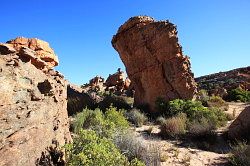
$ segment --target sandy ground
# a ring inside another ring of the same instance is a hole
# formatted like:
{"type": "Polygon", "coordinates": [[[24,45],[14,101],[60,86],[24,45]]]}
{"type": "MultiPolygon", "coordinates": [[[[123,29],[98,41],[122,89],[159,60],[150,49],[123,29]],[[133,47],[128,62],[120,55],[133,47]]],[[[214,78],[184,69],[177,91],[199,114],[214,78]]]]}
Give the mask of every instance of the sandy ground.
{"type": "MultiPolygon", "coordinates": [[[[185,146],[180,146],[179,141],[164,140],[157,136],[156,136],[159,132],[159,126],[153,125],[149,126],[144,126],[135,129],[138,134],[140,137],[141,141],[145,142],[147,144],[154,144],[158,146],[159,146],[161,157],[162,163],[161,161],[161,166],[211,166],[224,165],[227,161],[228,154],[218,153],[209,151],[205,151],[197,148],[193,148],[185,146]],[[148,130],[151,126],[153,128],[151,136],[145,133],[144,131],[148,130]]],[[[228,111],[225,112],[232,114],[234,114],[236,118],[240,113],[247,105],[248,104],[240,103],[229,103],[229,107],[228,111]]],[[[223,132],[221,131],[226,130],[227,127],[218,130],[218,133],[223,132]]],[[[232,121],[231,121],[227,123],[228,127],[232,121]]]]}

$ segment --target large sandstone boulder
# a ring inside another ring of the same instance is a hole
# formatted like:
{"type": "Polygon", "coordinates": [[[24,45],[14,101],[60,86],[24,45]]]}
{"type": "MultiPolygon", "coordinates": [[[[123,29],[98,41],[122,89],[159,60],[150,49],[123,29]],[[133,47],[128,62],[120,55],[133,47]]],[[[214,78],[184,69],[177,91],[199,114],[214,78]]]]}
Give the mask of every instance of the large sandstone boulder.
{"type": "Polygon", "coordinates": [[[228,133],[229,137],[229,138],[237,140],[243,139],[247,139],[250,140],[250,106],[247,106],[234,121],[229,127],[228,133]]]}
{"type": "Polygon", "coordinates": [[[171,23],[167,21],[155,21],[153,18],[145,16],[131,17],[127,22],[120,27],[116,35],[113,37],[112,42],[113,47],[117,50],[122,60],[125,65],[128,76],[130,78],[135,89],[135,105],[149,104],[151,111],[155,111],[155,102],[158,97],[161,97],[167,100],[170,100],[178,98],[187,99],[192,99],[196,91],[196,84],[194,80],[193,75],[190,69],[190,62],[188,57],[183,55],[181,47],[178,42],[176,27],[171,23]]]}
{"type": "Polygon", "coordinates": [[[18,38],[8,41],[7,40],[7,44],[0,44],[0,51],[2,54],[14,52],[16,50],[18,53],[20,57],[24,58],[28,56],[29,57],[31,57],[31,63],[35,65],[38,68],[46,67],[47,68],[53,68],[53,67],[58,65],[59,61],[53,50],[49,45],[48,43],[39,39],[35,38],[30,38],[30,39],[22,37],[18,37],[18,38]],[[41,66],[41,63],[43,63],[45,64],[41,66]]]}
{"type": "MultiPolygon", "coordinates": [[[[71,140],[69,129],[68,115],[67,110],[67,83],[61,74],[53,70],[50,70],[46,73],[38,69],[29,62],[23,62],[15,52],[7,55],[0,55],[0,135],[0,165],[17,166],[35,165],[35,163],[43,163],[48,159],[44,156],[49,153],[45,151],[52,147],[61,147],[67,142],[71,140]]],[[[18,43],[16,48],[14,49],[18,49],[18,43]]],[[[31,40],[32,44],[35,41],[31,40]]],[[[23,45],[27,44],[25,41],[23,45]]]]}

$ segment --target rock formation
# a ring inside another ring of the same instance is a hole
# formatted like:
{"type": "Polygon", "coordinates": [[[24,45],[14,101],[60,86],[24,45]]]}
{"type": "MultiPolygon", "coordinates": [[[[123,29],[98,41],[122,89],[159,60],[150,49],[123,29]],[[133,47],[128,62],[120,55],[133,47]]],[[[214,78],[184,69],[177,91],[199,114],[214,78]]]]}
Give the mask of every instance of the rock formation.
{"type": "Polygon", "coordinates": [[[72,139],[69,132],[69,126],[67,108],[67,82],[60,73],[51,69],[45,73],[41,70],[37,69],[36,62],[33,66],[32,57],[27,55],[24,59],[25,54],[33,54],[40,57],[39,60],[45,61],[51,68],[52,64],[58,64],[48,57],[51,55],[46,53],[47,48],[51,52],[47,44],[37,39],[31,39],[19,38],[9,42],[11,44],[1,44],[0,47],[0,117],[0,165],[16,166],[33,165],[36,163],[42,162],[41,158],[45,153],[47,148],[58,146],[60,147],[72,139]]]}
{"type": "Polygon", "coordinates": [[[100,77],[101,76],[97,76],[93,78],[89,81],[90,88],[95,91],[104,91],[104,78],[100,77]]]}
{"type": "Polygon", "coordinates": [[[233,90],[231,89],[239,88],[239,87],[245,90],[250,90],[250,66],[244,68],[240,68],[224,72],[221,72],[196,78],[195,79],[198,84],[198,88],[207,90],[210,95],[214,94],[222,97],[226,96],[228,91],[233,90]]]}
{"type": "Polygon", "coordinates": [[[126,88],[127,90],[130,84],[128,77],[126,81],[125,73],[119,68],[117,72],[111,75],[112,74],[110,74],[105,83],[106,89],[113,88],[114,88],[115,91],[122,91],[126,88]]]}
{"type": "Polygon", "coordinates": [[[250,106],[247,106],[234,121],[229,127],[229,129],[228,134],[229,138],[236,140],[240,140],[241,139],[246,140],[246,139],[250,140],[250,110],[250,106]]]}
{"type": "Polygon", "coordinates": [[[21,58],[25,61],[30,60],[32,64],[36,66],[37,68],[41,69],[45,68],[45,67],[49,69],[55,67],[53,66],[57,66],[59,62],[58,59],[53,50],[49,45],[48,43],[39,39],[33,38],[30,39],[22,37],[17,38],[9,41],[8,40],[6,44],[1,43],[0,46],[0,53],[5,54],[6,54],[6,51],[10,53],[17,52],[21,58]]]}
{"type": "Polygon", "coordinates": [[[82,111],[84,108],[95,109],[97,104],[96,103],[100,100],[96,99],[97,98],[99,97],[95,95],[94,97],[92,94],[92,96],[87,93],[85,93],[84,89],[81,88],[75,85],[69,84],[67,90],[68,103],[67,105],[68,115],[70,116],[75,114],[78,112],[82,111]],[[95,99],[98,100],[98,101],[95,101],[95,99]]]}
{"type": "Polygon", "coordinates": [[[125,64],[127,73],[135,89],[135,105],[149,104],[150,110],[155,112],[155,102],[158,97],[161,97],[167,100],[178,98],[187,99],[192,99],[196,91],[196,85],[190,67],[189,58],[182,53],[182,47],[178,44],[177,31],[175,26],[171,23],[167,21],[155,21],[153,18],[145,16],[131,17],[127,22],[120,27],[116,35],[113,37],[112,42],[113,47],[117,50],[124,64],[125,64]]]}

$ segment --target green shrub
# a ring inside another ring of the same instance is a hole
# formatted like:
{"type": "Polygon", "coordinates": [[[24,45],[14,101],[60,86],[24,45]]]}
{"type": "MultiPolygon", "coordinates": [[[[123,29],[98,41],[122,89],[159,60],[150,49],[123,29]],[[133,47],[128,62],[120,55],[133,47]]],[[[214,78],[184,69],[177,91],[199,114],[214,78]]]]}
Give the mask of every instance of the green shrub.
{"type": "Polygon", "coordinates": [[[133,124],[137,126],[138,127],[140,127],[145,124],[148,120],[147,116],[139,110],[137,109],[133,109],[125,113],[125,115],[128,120],[129,121],[133,124]]]}
{"type": "MultiPolygon", "coordinates": [[[[164,120],[164,118],[161,119],[161,134],[164,136],[177,137],[182,134],[184,134],[186,130],[186,125],[188,130],[188,131],[195,136],[205,135],[211,133],[213,133],[213,130],[217,128],[225,125],[228,120],[229,116],[228,116],[220,109],[216,107],[210,107],[212,108],[204,107],[200,101],[195,101],[187,100],[187,101],[179,99],[176,99],[169,102],[168,102],[167,106],[167,110],[165,110],[165,114],[168,119],[164,120]],[[183,114],[187,116],[184,118],[183,114]],[[182,115],[182,117],[179,116],[182,115]]],[[[164,110],[166,107],[164,103],[164,105],[164,110]]]]}
{"type": "Polygon", "coordinates": [[[231,101],[237,101],[246,102],[250,102],[250,91],[247,91],[240,88],[235,88],[237,89],[234,89],[230,91],[229,92],[226,98],[226,100],[231,101]]]}
{"type": "Polygon", "coordinates": [[[216,127],[219,127],[225,125],[227,120],[226,117],[227,117],[225,113],[218,108],[208,108],[203,106],[201,102],[197,101],[193,101],[189,100],[185,101],[184,100],[176,99],[177,100],[170,101],[169,104],[169,109],[172,115],[173,114],[179,113],[181,112],[186,114],[189,121],[192,122],[197,120],[201,120],[203,118],[207,119],[209,123],[211,123],[215,124],[216,127]]]}
{"type": "Polygon", "coordinates": [[[228,107],[228,104],[219,96],[213,96],[215,95],[211,96],[207,102],[207,106],[212,107],[217,107],[225,111],[227,111],[228,107]]]}
{"type": "Polygon", "coordinates": [[[248,145],[244,142],[240,143],[237,143],[237,145],[232,147],[231,153],[230,154],[229,161],[232,165],[239,166],[249,166],[250,164],[250,145],[248,145]]]}
{"type": "Polygon", "coordinates": [[[127,129],[129,127],[129,123],[126,119],[124,115],[125,111],[123,110],[117,110],[117,108],[112,106],[110,106],[110,107],[106,109],[105,115],[105,119],[106,121],[114,123],[116,129],[121,130],[127,129]]]}
{"type": "Polygon", "coordinates": [[[86,108],[81,112],[77,114],[76,113],[75,119],[73,123],[74,134],[75,133],[79,133],[79,130],[80,132],[82,128],[87,129],[91,129],[96,131],[97,130],[101,130],[101,127],[104,126],[105,126],[105,121],[103,113],[100,110],[100,109],[91,110],[86,108]]]}
{"type": "Polygon", "coordinates": [[[186,126],[187,120],[186,114],[182,113],[179,114],[173,117],[166,119],[162,125],[161,123],[160,130],[161,130],[160,134],[164,137],[177,137],[183,134],[185,134],[186,130],[186,126]]]}
{"type": "Polygon", "coordinates": [[[74,140],[72,144],[68,144],[65,146],[66,154],[67,158],[66,158],[68,166],[76,166],[80,165],[89,166],[95,166],[99,165],[108,166],[115,166],[122,165],[120,166],[127,165],[136,166],[140,166],[144,165],[140,161],[135,159],[131,164],[128,161],[126,157],[122,154],[120,152],[112,142],[108,139],[99,137],[94,131],[90,130],[85,130],[81,129],[78,134],[74,139],[74,140]]]}
{"type": "Polygon", "coordinates": [[[124,118],[122,110],[118,110],[114,107],[110,106],[106,111],[104,115],[100,109],[90,110],[88,109],[84,109],[83,112],[79,113],[75,116],[75,120],[73,126],[75,134],[76,133],[78,133],[82,128],[85,129],[90,129],[95,131],[98,135],[103,137],[112,138],[116,133],[121,132],[129,127],[129,122],[124,118]]]}

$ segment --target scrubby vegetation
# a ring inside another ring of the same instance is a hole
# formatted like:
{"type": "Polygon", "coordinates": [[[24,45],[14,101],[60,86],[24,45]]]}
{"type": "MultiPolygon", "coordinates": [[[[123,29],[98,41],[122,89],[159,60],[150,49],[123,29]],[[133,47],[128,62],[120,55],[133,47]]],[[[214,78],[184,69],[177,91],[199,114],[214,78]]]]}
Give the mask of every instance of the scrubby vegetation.
{"type": "Polygon", "coordinates": [[[232,150],[230,155],[229,160],[232,165],[239,166],[249,166],[250,164],[250,145],[247,145],[246,142],[238,142],[237,145],[233,146],[232,145],[232,150]]]}
{"type": "Polygon", "coordinates": [[[119,96],[112,94],[110,95],[108,95],[104,96],[103,101],[101,101],[98,105],[101,110],[105,111],[105,109],[109,107],[111,104],[115,107],[119,109],[124,109],[128,110],[132,108],[133,100],[133,98],[124,96],[119,96]]]}
{"type": "Polygon", "coordinates": [[[92,130],[86,130],[80,129],[78,133],[77,137],[75,137],[74,142],[71,144],[66,145],[66,148],[68,165],[72,166],[83,165],[91,166],[102,165],[108,166],[108,165],[112,166],[121,165],[126,165],[127,161],[125,156],[120,153],[120,152],[111,141],[104,137],[100,137],[92,130]]]}
{"type": "Polygon", "coordinates": [[[67,153],[67,163],[72,166],[79,165],[94,166],[98,165],[111,166],[115,166],[119,165],[123,166],[141,166],[145,165],[145,161],[141,161],[143,158],[136,154],[131,148],[127,148],[126,154],[123,147],[121,149],[121,142],[117,141],[119,137],[124,137],[129,129],[129,123],[124,116],[125,110],[117,110],[117,108],[110,106],[104,113],[99,109],[92,110],[84,109],[83,112],[79,113],[75,116],[75,120],[73,125],[73,129],[76,135],[72,144],[66,144],[65,148],[67,153]]]}
{"type": "Polygon", "coordinates": [[[228,116],[221,110],[219,108],[215,107],[207,108],[209,107],[204,107],[200,101],[195,101],[177,99],[169,102],[164,102],[164,100],[161,104],[159,99],[157,102],[158,106],[161,110],[160,111],[164,113],[164,114],[167,119],[161,125],[162,130],[162,134],[166,134],[166,136],[172,136],[176,137],[179,134],[184,134],[186,130],[195,135],[199,135],[206,134],[211,131],[226,124],[228,116]]]}
{"type": "Polygon", "coordinates": [[[133,124],[138,127],[140,127],[149,121],[148,120],[148,119],[146,115],[138,109],[133,109],[125,113],[125,115],[128,120],[129,121],[133,124]]]}
{"type": "Polygon", "coordinates": [[[226,100],[231,101],[237,101],[246,102],[250,102],[250,91],[247,91],[240,88],[235,88],[237,89],[234,89],[230,91],[229,92],[226,98],[226,100]]]}
{"type": "Polygon", "coordinates": [[[186,114],[182,113],[179,113],[179,114],[173,117],[167,119],[163,122],[162,123],[160,128],[161,130],[161,135],[164,137],[177,137],[181,135],[185,134],[186,130],[186,126],[187,120],[186,114]]]}
{"type": "Polygon", "coordinates": [[[145,144],[140,140],[138,138],[133,132],[128,133],[119,135],[117,135],[114,140],[114,141],[117,146],[126,157],[130,160],[134,159],[135,158],[139,159],[144,162],[147,166],[151,166],[152,165],[156,166],[160,165],[160,147],[159,147],[155,144],[145,144]]]}

